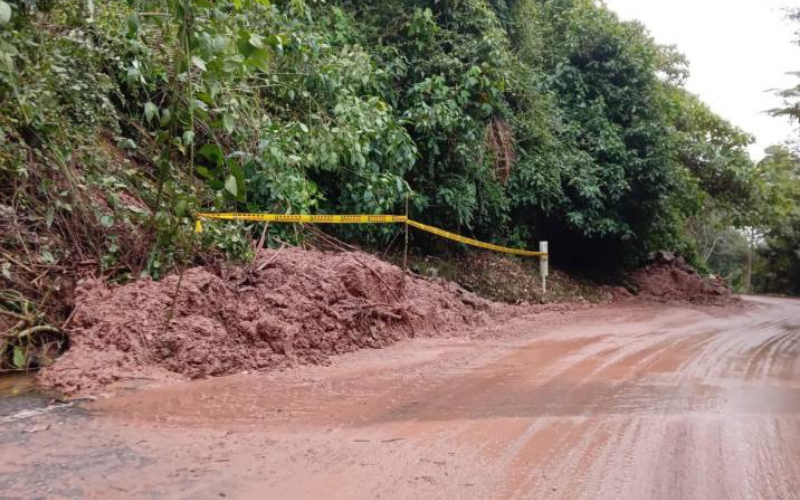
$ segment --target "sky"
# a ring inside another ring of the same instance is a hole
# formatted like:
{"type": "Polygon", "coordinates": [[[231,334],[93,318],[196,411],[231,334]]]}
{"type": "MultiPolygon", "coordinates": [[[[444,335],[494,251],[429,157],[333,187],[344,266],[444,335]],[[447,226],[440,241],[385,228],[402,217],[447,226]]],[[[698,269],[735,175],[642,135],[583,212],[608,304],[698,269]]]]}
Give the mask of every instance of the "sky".
{"type": "Polygon", "coordinates": [[[765,111],[779,106],[782,101],[769,90],[794,87],[800,80],[785,73],[800,70],[800,46],[794,44],[795,33],[800,27],[785,19],[785,7],[800,6],[799,0],[606,0],[606,4],[624,20],[636,19],[644,24],[659,44],[675,44],[689,59],[691,75],[686,85],[688,90],[698,95],[715,112],[755,137],[757,142],[750,148],[751,157],[757,161],[763,157],[765,148],[773,144],[781,143],[799,132],[784,118],[770,117],[765,111]]]}

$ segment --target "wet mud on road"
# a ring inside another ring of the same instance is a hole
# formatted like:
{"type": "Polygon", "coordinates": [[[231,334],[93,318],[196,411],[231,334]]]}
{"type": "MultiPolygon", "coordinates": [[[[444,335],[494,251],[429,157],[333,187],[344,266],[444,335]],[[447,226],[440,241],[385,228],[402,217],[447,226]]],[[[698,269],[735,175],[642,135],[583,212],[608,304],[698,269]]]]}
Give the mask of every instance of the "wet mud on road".
{"type": "Polygon", "coordinates": [[[800,497],[800,301],[750,297],[744,309],[632,305],[522,318],[466,337],[406,341],[382,350],[363,351],[335,358],[331,367],[307,366],[280,372],[254,373],[139,390],[81,405],[37,414],[0,416],[0,497],[7,498],[335,499],[465,498],[516,499],[794,499],[800,497]]]}

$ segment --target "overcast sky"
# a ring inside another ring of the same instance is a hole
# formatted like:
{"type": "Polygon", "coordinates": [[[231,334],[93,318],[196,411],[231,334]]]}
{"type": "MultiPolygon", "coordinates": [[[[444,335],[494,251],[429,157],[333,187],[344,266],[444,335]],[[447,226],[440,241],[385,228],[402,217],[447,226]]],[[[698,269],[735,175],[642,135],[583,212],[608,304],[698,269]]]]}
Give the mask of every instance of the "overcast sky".
{"type": "Polygon", "coordinates": [[[793,44],[795,30],[800,28],[785,19],[785,7],[800,6],[799,0],[606,0],[607,5],[624,19],[637,19],[646,25],[658,43],[676,45],[690,60],[691,76],[687,84],[688,90],[699,95],[714,111],[756,137],[757,142],[751,149],[751,155],[756,160],[763,158],[763,149],[772,144],[784,142],[794,131],[786,119],[769,117],[764,111],[780,105],[780,99],[769,93],[768,89],[793,87],[799,80],[785,74],[790,71],[800,71],[800,47],[793,44]]]}

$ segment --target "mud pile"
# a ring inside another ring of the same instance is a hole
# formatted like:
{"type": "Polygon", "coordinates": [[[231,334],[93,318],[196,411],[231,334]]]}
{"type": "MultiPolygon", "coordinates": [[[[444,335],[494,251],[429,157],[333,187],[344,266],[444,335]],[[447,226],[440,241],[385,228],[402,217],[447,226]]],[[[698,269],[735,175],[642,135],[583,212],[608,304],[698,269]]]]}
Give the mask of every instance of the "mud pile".
{"type": "Polygon", "coordinates": [[[484,324],[504,309],[443,280],[431,280],[409,275],[403,284],[403,270],[360,252],[328,253],[291,248],[263,251],[256,262],[245,268],[217,271],[201,267],[185,270],[178,288],[179,276],[170,276],[159,282],[143,280],[114,288],[98,280],[85,280],[77,286],[76,307],[70,326],[71,349],[51,367],[41,371],[40,382],[69,394],[95,391],[114,382],[127,379],[148,379],[161,380],[218,376],[244,370],[274,368],[299,363],[324,363],[331,354],[384,346],[402,338],[484,324]]]}
{"type": "Polygon", "coordinates": [[[719,278],[706,278],[702,276],[682,259],[669,252],[655,252],[651,257],[651,263],[633,274],[631,279],[638,290],[638,298],[663,302],[689,302],[699,304],[724,305],[737,302],[730,288],[719,278]]]}

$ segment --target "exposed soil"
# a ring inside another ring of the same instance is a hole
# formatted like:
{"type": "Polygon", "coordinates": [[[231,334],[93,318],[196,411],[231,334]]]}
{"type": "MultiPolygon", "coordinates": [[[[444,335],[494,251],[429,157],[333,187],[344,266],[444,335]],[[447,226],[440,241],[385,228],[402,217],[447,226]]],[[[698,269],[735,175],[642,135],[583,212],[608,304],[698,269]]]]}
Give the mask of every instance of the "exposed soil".
{"type": "Polygon", "coordinates": [[[554,500],[797,499],[800,483],[800,300],[747,298],[748,308],[708,307],[634,302],[601,306],[578,312],[524,314],[489,328],[463,328],[458,338],[404,340],[382,350],[365,349],[333,358],[330,366],[309,365],[150,387],[51,411],[15,413],[0,419],[0,497],[11,499],[199,499],[433,499],[554,500]]]}
{"type": "MultiPolygon", "coordinates": [[[[632,280],[638,292],[638,298],[646,300],[665,302],[686,302],[711,305],[724,305],[740,303],[740,299],[734,296],[732,290],[719,278],[704,277],[682,259],[669,252],[656,252],[653,256],[651,264],[635,272],[632,276],[632,280]]],[[[617,290],[614,294],[615,299],[624,298],[624,293],[617,290]]]]}
{"type": "MultiPolygon", "coordinates": [[[[199,266],[157,282],[146,280],[115,287],[96,279],[81,280],[75,294],[76,308],[70,324],[70,351],[38,376],[42,385],[70,395],[96,393],[113,384],[125,386],[138,381],[159,381],[204,378],[244,371],[280,368],[300,364],[325,364],[330,356],[363,348],[380,348],[404,338],[445,334],[469,327],[479,327],[531,311],[540,306],[513,306],[487,301],[449,281],[407,274],[404,281],[402,269],[362,252],[324,252],[289,248],[264,251],[250,266],[221,269],[199,266]]],[[[724,283],[704,278],[684,262],[670,253],[656,253],[652,264],[636,272],[632,279],[642,301],[725,305],[738,302],[724,283]]],[[[606,288],[606,301],[617,302],[632,298],[625,288],[606,288]]],[[[513,275],[534,274],[519,268],[513,275]]],[[[566,304],[567,309],[579,306],[566,304]]]]}
{"type": "Polygon", "coordinates": [[[275,368],[297,363],[324,364],[330,355],[365,348],[379,348],[403,338],[435,332],[441,333],[466,326],[479,326],[509,313],[514,307],[491,303],[447,281],[407,275],[404,283],[401,269],[362,252],[327,253],[290,248],[263,251],[251,266],[215,272],[209,268],[193,268],[158,282],[144,280],[113,288],[100,280],[83,280],[76,290],[76,309],[70,325],[71,349],[53,366],[42,371],[39,379],[43,385],[71,394],[93,392],[115,382],[130,379],[163,380],[217,376],[245,370],[275,368]]]}

